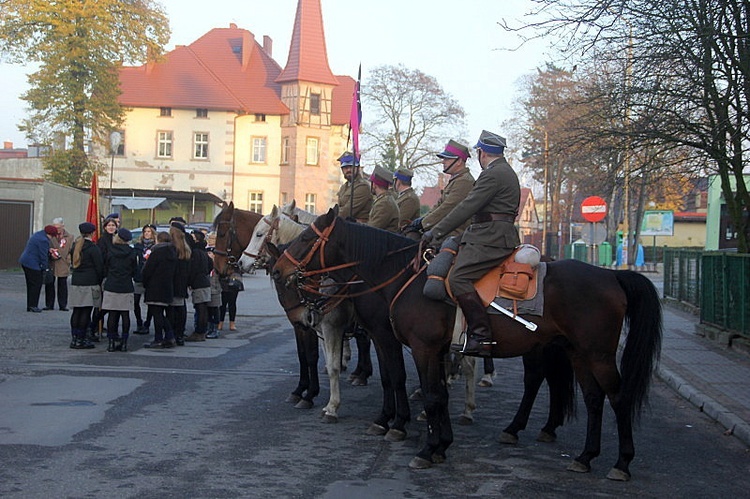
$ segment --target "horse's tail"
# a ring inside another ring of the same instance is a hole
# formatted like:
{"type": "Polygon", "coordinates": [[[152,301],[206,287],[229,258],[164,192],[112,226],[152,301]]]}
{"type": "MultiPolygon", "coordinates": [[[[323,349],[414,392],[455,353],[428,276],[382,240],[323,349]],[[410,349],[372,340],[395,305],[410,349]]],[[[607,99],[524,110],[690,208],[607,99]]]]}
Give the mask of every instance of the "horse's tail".
{"type": "Polygon", "coordinates": [[[562,424],[566,420],[576,419],[576,385],[574,372],[569,358],[563,346],[549,343],[543,350],[544,375],[550,390],[550,404],[555,407],[551,408],[560,419],[558,424],[562,424]]]}
{"type": "Polygon", "coordinates": [[[620,390],[620,398],[628,409],[630,420],[638,420],[643,406],[647,401],[649,387],[652,375],[660,356],[662,336],[662,316],[661,303],[656,288],[648,278],[636,272],[625,270],[615,272],[615,274],[620,285],[626,293],[627,303],[625,322],[629,327],[620,366],[622,379],[620,390]]]}

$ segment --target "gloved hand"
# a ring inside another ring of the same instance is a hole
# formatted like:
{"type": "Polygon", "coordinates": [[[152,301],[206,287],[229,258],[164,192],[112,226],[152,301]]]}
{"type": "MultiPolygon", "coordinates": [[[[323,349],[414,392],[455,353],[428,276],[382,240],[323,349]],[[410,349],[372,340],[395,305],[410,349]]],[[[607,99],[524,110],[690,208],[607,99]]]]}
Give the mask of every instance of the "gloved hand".
{"type": "Polygon", "coordinates": [[[421,217],[414,219],[409,225],[410,229],[411,227],[415,231],[423,232],[423,228],[422,223],[423,217],[421,217]]]}
{"type": "Polygon", "coordinates": [[[423,233],[421,240],[423,244],[428,245],[432,242],[434,236],[432,230],[429,230],[423,233]]]}

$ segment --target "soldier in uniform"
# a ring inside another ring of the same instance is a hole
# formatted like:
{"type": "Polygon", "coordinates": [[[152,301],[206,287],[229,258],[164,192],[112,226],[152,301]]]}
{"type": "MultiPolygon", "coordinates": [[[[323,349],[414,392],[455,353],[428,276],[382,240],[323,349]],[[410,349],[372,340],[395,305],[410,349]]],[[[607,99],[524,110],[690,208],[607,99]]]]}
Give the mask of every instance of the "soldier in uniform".
{"type": "Polygon", "coordinates": [[[361,175],[359,161],[353,153],[347,151],[340,156],[338,160],[341,164],[341,169],[346,181],[341,187],[338,192],[338,197],[339,215],[344,218],[353,219],[361,223],[367,223],[373,202],[369,184],[361,175]]]}
{"type": "MultiPolygon", "coordinates": [[[[449,140],[443,151],[436,156],[441,159],[443,166],[443,173],[448,174],[450,178],[447,185],[442,191],[440,199],[435,205],[424,217],[416,219],[410,226],[414,230],[420,232],[428,230],[441,220],[470,193],[473,187],[475,179],[466,165],[470,153],[467,147],[453,140],[449,140]]],[[[451,232],[449,236],[460,236],[469,224],[468,219],[451,232]]]]}
{"type": "Polygon", "coordinates": [[[393,177],[392,173],[384,168],[376,165],[370,178],[372,193],[375,197],[369,215],[369,220],[367,224],[374,227],[397,233],[399,232],[399,209],[397,204],[389,190],[393,177]]]}
{"type": "Polygon", "coordinates": [[[476,146],[479,161],[482,171],[470,193],[447,215],[424,234],[423,240],[429,242],[434,238],[440,241],[471,217],[471,224],[462,235],[460,247],[453,270],[449,278],[450,287],[467,320],[468,330],[462,354],[489,357],[492,350],[490,322],[484,305],[473,287],[473,283],[511,254],[520,243],[518,232],[514,224],[520,202],[520,185],[516,174],[503,155],[506,142],[502,136],[483,130],[476,146]]]}
{"type": "Polygon", "coordinates": [[[396,202],[398,206],[400,215],[399,228],[402,229],[419,217],[420,211],[420,201],[412,186],[413,171],[406,168],[399,168],[393,175],[394,184],[393,188],[396,195],[396,202]]]}

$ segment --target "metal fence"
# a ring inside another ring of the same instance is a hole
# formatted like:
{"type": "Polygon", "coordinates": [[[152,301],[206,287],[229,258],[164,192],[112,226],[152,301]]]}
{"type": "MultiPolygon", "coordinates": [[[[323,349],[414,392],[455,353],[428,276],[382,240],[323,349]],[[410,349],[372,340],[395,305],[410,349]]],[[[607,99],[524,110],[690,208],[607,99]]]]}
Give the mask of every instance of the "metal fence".
{"type": "Polygon", "coordinates": [[[700,309],[701,322],[736,332],[750,338],[750,255],[721,252],[707,252],[690,249],[664,249],[664,296],[693,306],[700,309]]]}

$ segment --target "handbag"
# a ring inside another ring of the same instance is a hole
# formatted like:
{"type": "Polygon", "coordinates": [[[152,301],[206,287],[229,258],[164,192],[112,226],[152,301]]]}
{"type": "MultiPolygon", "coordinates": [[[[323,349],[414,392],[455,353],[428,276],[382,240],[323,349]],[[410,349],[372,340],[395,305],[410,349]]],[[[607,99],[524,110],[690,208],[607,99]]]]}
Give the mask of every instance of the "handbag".
{"type": "Polygon", "coordinates": [[[48,269],[43,270],[43,284],[46,285],[53,284],[55,278],[53,270],[50,268],[46,268],[48,269]]]}

